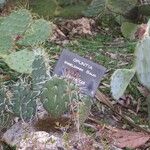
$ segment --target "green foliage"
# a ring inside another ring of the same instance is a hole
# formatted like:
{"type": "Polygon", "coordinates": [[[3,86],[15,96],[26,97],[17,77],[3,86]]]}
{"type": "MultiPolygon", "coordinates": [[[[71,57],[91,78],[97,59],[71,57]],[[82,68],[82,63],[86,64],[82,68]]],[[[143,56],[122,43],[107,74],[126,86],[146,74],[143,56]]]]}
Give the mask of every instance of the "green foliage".
{"type": "Polygon", "coordinates": [[[39,0],[30,0],[29,3],[30,9],[34,12],[38,14],[43,17],[43,16],[47,17],[51,17],[57,14],[58,5],[56,0],[41,0],[43,1],[39,0]]]}
{"type": "Polygon", "coordinates": [[[124,37],[128,39],[133,40],[135,39],[135,33],[137,30],[139,26],[139,25],[133,23],[127,22],[123,22],[121,26],[121,31],[124,37]]]}
{"type": "Polygon", "coordinates": [[[99,15],[105,14],[107,10],[106,9],[107,4],[107,0],[93,0],[87,9],[84,13],[85,16],[94,17],[95,17],[99,15]]]}
{"type": "Polygon", "coordinates": [[[26,49],[16,52],[10,54],[4,57],[4,60],[10,68],[17,71],[17,72],[24,73],[29,73],[29,75],[32,71],[32,64],[34,60],[35,57],[33,52],[26,49]]]}
{"type": "Polygon", "coordinates": [[[105,14],[109,11],[114,14],[120,14],[118,15],[128,16],[127,14],[136,6],[137,0],[125,0],[127,1],[121,0],[93,0],[89,6],[87,10],[86,12],[85,10],[85,15],[88,16],[95,16],[105,14]]]}
{"type": "Polygon", "coordinates": [[[4,58],[4,60],[8,65],[10,68],[15,70],[21,73],[31,73],[32,69],[31,67],[34,57],[32,52],[25,50],[24,51],[24,46],[28,47],[27,49],[36,47],[36,48],[46,41],[49,37],[52,32],[52,24],[49,22],[43,19],[33,20],[32,16],[29,10],[23,9],[19,9],[21,10],[14,11],[8,16],[1,19],[2,20],[0,24],[0,57],[4,58]],[[13,53],[16,49],[17,48],[17,52],[13,53]]]}
{"type": "Polygon", "coordinates": [[[87,6],[89,1],[92,1],[90,0],[41,0],[30,0],[29,2],[29,6],[32,11],[36,13],[45,18],[61,17],[65,17],[69,18],[74,17],[78,17],[83,15],[82,12],[83,11],[85,10],[87,6]]]}
{"type": "Polygon", "coordinates": [[[136,71],[140,82],[146,87],[150,90],[150,37],[148,36],[146,37],[140,41],[138,42],[135,55],[136,55],[136,64],[135,62],[136,66],[135,64],[136,68],[136,71]]]}
{"type": "Polygon", "coordinates": [[[135,73],[135,69],[119,69],[117,70],[113,73],[113,74],[111,78],[111,91],[114,98],[114,99],[118,100],[124,93],[128,85],[133,77],[135,73]]]}
{"type": "Polygon", "coordinates": [[[141,5],[139,5],[139,12],[144,15],[149,16],[150,16],[150,10],[149,12],[150,8],[150,1],[146,0],[147,1],[142,1],[141,5]]]}
{"type": "Polygon", "coordinates": [[[116,13],[120,14],[124,16],[128,16],[130,13],[132,9],[134,9],[137,3],[137,0],[125,0],[127,1],[121,0],[108,0],[108,5],[107,6],[109,10],[115,13],[116,13]]]}
{"type": "Polygon", "coordinates": [[[58,4],[61,6],[73,5],[79,3],[79,2],[83,2],[85,0],[57,0],[58,4]]]}

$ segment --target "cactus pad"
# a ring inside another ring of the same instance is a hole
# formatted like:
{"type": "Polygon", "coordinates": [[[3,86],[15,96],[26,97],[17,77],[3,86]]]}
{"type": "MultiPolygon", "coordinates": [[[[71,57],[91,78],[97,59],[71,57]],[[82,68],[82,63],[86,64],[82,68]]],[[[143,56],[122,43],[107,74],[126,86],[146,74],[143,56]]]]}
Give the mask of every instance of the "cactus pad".
{"type": "Polygon", "coordinates": [[[34,60],[35,56],[33,52],[26,49],[20,51],[13,53],[12,53],[5,57],[4,60],[11,69],[15,70],[20,73],[31,73],[32,71],[32,64],[34,60]]]}
{"type": "Polygon", "coordinates": [[[26,31],[24,36],[23,39],[22,38],[19,42],[18,40],[18,44],[26,46],[31,45],[36,46],[34,45],[40,44],[44,42],[49,38],[51,31],[52,33],[52,28],[49,22],[43,19],[38,19],[40,20],[35,20],[31,25],[29,29],[26,31]]]}
{"type": "Polygon", "coordinates": [[[75,85],[67,82],[66,80],[59,78],[54,77],[46,83],[43,89],[43,94],[42,92],[41,100],[45,109],[54,117],[59,117],[69,109],[69,104],[73,99],[76,94],[75,87],[75,85]]]}
{"type": "Polygon", "coordinates": [[[20,9],[20,10],[12,12],[8,17],[5,17],[3,21],[0,25],[0,33],[8,34],[12,36],[19,35],[19,34],[23,34],[26,30],[30,23],[32,19],[32,17],[29,11],[25,9],[20,9]]]}
{"type": "Polygon", "coordinates": [[[12,38],[10,37],[12,36],[0,34],[0,57],[4,57],[3,56],[8,54],[12,51],[10,50],[13,50],[14,46],[14,43],[12,38]]]}
{"type": "Polygon", "coordinates": [[[36,111],[36,95],[33,94],[35,93],[31,90],[31,86],[26,82],[22,80],[20,81],[19,81],[11,87],[13,96],[12,96],[11,100],[12,104],[12,110],[15,115],[19,117],[23,120],[25,121],[28,120],[32,120],[35,115],[36,111]]]}
{"type": "Polygon", "coordinates": [[[150,37],[145,37],[144,39],[137,44],[136,53],[135,52],[136,58],[136,69],[139,80],[142,84],[150,90],[150,37]]]}
{"type": "Polygon", "coordinates": [[[118,100],[124,93],[130,81],[134,75],[135,73],[135,69],[119,69],[117,70],[113,73],[113,74],[111,78],[111,91],[114,98],[114,99],[118,100]]]}
{"type": "Polygon", "coordinates": [[[40,55],[36,55],[34,60],[32,64],[32,79],[33,89],[37,91],[41,91],[43,87],[44,84],[48,78],[46,65],[45,63],[44,56],[40,55]]]}

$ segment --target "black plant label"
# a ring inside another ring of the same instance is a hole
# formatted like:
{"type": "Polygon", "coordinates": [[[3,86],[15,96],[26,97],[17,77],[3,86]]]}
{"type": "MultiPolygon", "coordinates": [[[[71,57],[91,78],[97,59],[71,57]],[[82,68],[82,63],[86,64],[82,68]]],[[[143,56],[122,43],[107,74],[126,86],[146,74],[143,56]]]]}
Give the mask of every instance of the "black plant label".
{"type": "Polygon", "coordinates": [[[65,77],[74,81],[80,88],[82,93],[83,93],[92,97],[94,97],[97,89],[104,74],[106,70],[106,68],[102,66],[84,58],[80,56],[65,49],[61,54],[59,59],[54,70],[54,75],[61,76],[65,77]]]}

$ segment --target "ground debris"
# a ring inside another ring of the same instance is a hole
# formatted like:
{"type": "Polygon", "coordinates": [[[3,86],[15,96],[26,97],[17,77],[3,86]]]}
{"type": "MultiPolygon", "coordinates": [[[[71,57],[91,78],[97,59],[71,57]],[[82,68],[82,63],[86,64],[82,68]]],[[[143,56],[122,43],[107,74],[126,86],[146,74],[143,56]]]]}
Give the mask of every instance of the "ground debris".
{"type": "Polygon", "coordinates": [[[79,37],[84,36],[84,37],[88,36],[91,36],[96,34],[96,24],[94,20],[92,19],[90,19],[82,17],[82,18],[75,20],[67,20],[59,21],[59,23],[54,24],[53,30],[53,34],[50,39],[50,41],[58,44],[62,44],[63,43],[68,44],[69,40],[73,38],[74,37],[81,36],[79,37]]]}
{"type": "MultiPolygon", "coordinates": [[[[81,131],[79,132],[75,131],[65,132],[46,132],[42,130],[39,131],[34,128],[31,124],[25,124],[21,121],[12,126],[11,128],[4,133],[2,140],[6,143],[11,146],[15,146],[17,150],[63,150],[103,150],[105,149],[105,145],[102,143],[95,140],[94,137],[87,135],[81,131]]],[[[122,149],[118,148],[112,144],[109,145],[110,150],[120,150],[122,149]]]]}

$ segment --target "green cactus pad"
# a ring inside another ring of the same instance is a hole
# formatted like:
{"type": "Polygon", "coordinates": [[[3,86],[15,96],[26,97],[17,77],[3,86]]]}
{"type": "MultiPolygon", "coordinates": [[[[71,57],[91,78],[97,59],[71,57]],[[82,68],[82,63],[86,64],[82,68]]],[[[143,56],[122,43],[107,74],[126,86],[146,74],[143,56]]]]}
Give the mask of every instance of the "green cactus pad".
{"type": "Polygon", "coordinates": [[[63,79],[54,77],[46,83],[43,89],[43,94],[42,92],[41,100],[45,109],[54,117],[59,117],[67,111],[69,111],[69,106],[68,106],[71,101],[75,95],[75,86],[74,84],[70,84],[66,81],[63,79]]]}
{"type": "Polygon", "coordinates": [[[34,60],[35,56],[33,52],[26,49],[20,51],[13,53],[12,53],[5,57],[4,60],[10,68],[20,73],[28,73],[28,74],[32,72],[32,64],[34,60]]]}
{"type": "Polygon", "coordinates": [[[0,57],[4,57],[3,56],[8,54],[12,51],[10,50],[13,50],[14,46],[14,43],[12,38],[10,37],[12,36],[0,34],[0,57]]]}
{"type": "Polygon", "coordinates": [[[26,31],[24,36],[23,39],[19,40],[18,43],[19,45],[28,46],[32,45],[33,46],[40,44],[44,42],[48,39],[52,31],[52,27],[49,22],[43,19],[38,19],[40,20],[35,20],[31,25],[29,29],[26,31]]]}
{"type": "Polygon", "coordinates": [[[30,85],[26,83],[28,82],[22,81],[18,81],[16,84],[12,85],[11,90],[12,88],[12,93],[13,95],[11,99],[12,106],[12,110],[15,115],[19,117],[23,120],[25,121],[30,120],[32,120],[34,118],[36,111],[36,95],[35,97],[33,90],[32,92],[30,85]]]}
{"type": "Polygon", "coordinates": [[[43,85],[46,81],[48,77],[47,72],[46,74],[47,70],[44,58],[44,56],[40,55],[36,55],[34,60],[32,64],[32,82],[34,90],[41,91],[41,90],[43,87],[43,85]]]}
{"type": "Polygon", "coordinates": [[[137,30],[139,27],[139,25],[129,22],[123,22],[121,26],[121,31],[124,37],[128,39],[133,40],[135,39],[135,34],[137,30]]]}
{"type": "Polygon", "coordinates": [[[25,9],[20,9],[20,10],[12,12],[8,17],[5,17],[3,21],[0,25],[0,33],[8,34],[13,36],[23,34],[26,30],[32,20],[32,17],[29,11],[25,9]]]}
{"type": "Polygon", "coordinates": [[[150,37],[148,37],[150,36],[146,37],[141,41],[137,44],[136,51],[135,56],[136,54],[136,60],[135,64],[138,77],[140,82],[146,87],[150,90],[150,37]]]}
{"type": "Polygon", "coordinates": [[[113,73],[113,74],[111,78],[111,91],[114,98],[114,99],[118,100],[124,93],[126,89],[129,84],[135,73],[135,69],[119,69],[117,70],[113,73]]]}

